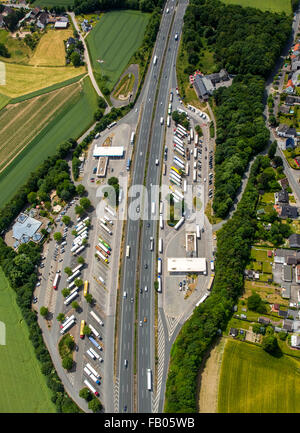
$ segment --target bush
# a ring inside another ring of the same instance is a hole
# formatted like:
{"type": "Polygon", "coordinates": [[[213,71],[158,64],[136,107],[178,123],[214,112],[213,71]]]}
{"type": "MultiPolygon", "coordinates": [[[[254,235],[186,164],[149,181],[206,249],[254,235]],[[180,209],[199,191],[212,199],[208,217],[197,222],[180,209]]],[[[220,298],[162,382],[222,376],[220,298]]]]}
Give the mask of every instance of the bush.
{"type": "Polygon", "coordinates": [[[62,364],[63,368],[69,371],[72,369],[73,365],[73,361],[72,357],[68,356],[67,356],[63,359],[62,364]]]}

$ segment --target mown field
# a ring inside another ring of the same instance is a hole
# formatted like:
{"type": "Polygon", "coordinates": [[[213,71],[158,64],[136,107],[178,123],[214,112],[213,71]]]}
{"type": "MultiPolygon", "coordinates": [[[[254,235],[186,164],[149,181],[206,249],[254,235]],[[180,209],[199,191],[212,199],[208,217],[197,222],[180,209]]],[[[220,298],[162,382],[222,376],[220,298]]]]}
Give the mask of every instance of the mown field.
{"type": "Polygon", "coordinates": [[[280,358],[273,357],[257,346],[233,340],[228,340],[225,347],[222,364],[218,396],[218,413],[300,413],[300,362],[291,357],[284,355],[280,358]]]}
{"type": "Polygon", "coordinates": [[[100,74],[107,76],[108,78],[106,85],[110,91],[111,91],[126,67],[131,57],[141,44],[142,42],[146,26],[150,15],[136,11],[126,11],[114,11],[106,13],[103,16],[86,38],[93,68],[98,79],[100,74]],[[98,60],[104,61],[100,64],[98,60]]]}
{"type": "Polygon", "coordinates": [[[73,6],[74,4],[74,0],[37,0],[33,2],[34,6],[40,6],[41,8],[48,7],[46,8],[51,8],[57,6],[64,6],[66,9],[68,5],[69,6],[73,6]]]}
{"type": "Polygon", "coordinates": [[[33,56],[29,59],[29,64],[35,66],[65,66],[66,61],[65,60],[66,53],[65,48],[64,41],[73,36],[73,32],[71,29],[56,31],[58,30],[49,30],[43,35],[38,44],[34,52],[33,56]]]}
{"type": "Polygon", "coordinates": [[[26,64],[30,58],[32,54],[31,49],[25,44],[23,40],[19,40],[10,36],[10,33],[6,30],[0,28],[0,43],[4,44],[8,50],[10,54],[10,58],[5,58],[0,56],[0,60],[10,63],[21,63],[26,64]]]}
{"type": "Polygon", "coordinates": [[[1,94],[12,97],[17,97],[55,84],[69,79],[85,72],[85,66],[76,68],[71,66],[63,67],[37,67],[25,65],[6,63],[6,85],[0,87],[1,94]]]}
{"type": "Polygon", "coordinates": [[[4,108],[0,113],[0,172],[2,172],[15,156],[30,143],[39,132],[53,119],[58,116],[64,111],[66,106],[70,106],[71,103],[77,102],[82,87],[80,83],[76,83],[60,89],[18,104],[11,104],[4,108]]]}
{"type": "Polygon", "coordinates": [[[50,121],[0,175],[0,187],[1,191],[0,200],[0,208],[11,198],[15,192],[26,180],[31,172],[49,156],[54,154],[58,145],[69,138],[78,138],[93,122],[93,115],[97,108],[97,96],[88,77],[83,80],[82,88],[75,100],[72,98],[64,105],[64,109],[50,121]]]}
{"type": "Polygon", "coordinates": [[[0,315],[1,321],[5,324],[6,334],[6,346],[0,345],[0,382],[1,386],[0,401],[0,413],[51,413],[55,412],[55,408],[50,399],[51,394],[46,384],[46,381],[40,370],[39,363],[35,356],[33,347],[28,337],[29,333],[15,300],[15,294],[4,275],[2,269],[0,269],[0,315]]]}
{"type": "Polygon", "coordinates": [[[246,7],[251,7],[259,9],[263,11],[279,12],[284,12],[289,15],[292,11],[291,5],[291,1],[289,0],[220,0],[224,3],[229,4],[240,5],[246,7]]]}

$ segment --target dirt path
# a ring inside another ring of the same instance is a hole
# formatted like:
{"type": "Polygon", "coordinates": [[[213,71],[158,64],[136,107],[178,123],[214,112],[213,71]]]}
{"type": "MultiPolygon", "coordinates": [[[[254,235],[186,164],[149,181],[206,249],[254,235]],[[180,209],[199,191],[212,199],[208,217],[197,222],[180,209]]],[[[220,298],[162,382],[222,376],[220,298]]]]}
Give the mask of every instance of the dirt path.
{"type": "Polygon", "coordinates": [[[199,413],[217,413],[218,405],[218,391],[221,367],[222,362],[222,358],[227,338],[222,338],[218,339],[215,345],[210,352],[200,375],[198,386],[200,386],[199,400],[198,403],[199,409],[199,413]]]}
{"type": "Polygon", "coordinates": [[[110,97],[111,101],[112,102],[114,107],[121,107],[125,105],[129,104],[130,101],[133,101],[138,88],[138,79],[139,69],[137,64],[131,64],[125,71],[121,76],[118,81],[118,82],[111,93],[110,97]],[[131,73],[133,74],[135,78],[133,88],[129,95],[126,99],[122,100],[118,98],[115,98],[113,95],[118,85],[121,81],[123,77],[130,73],[131,73]],[[131,93],[133,95],[130,97],[131,93]]]}

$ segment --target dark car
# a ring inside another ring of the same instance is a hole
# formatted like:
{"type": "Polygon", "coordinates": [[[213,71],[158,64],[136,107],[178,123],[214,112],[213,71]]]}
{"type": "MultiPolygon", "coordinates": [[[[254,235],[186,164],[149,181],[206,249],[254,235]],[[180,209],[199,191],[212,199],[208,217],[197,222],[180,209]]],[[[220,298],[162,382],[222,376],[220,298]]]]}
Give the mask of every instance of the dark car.
{"type": "Polygon", "coordinates": [[[97,168],[96,166],[93,170],[93,174],[96,174],[97,170],[97,168]]]}
{"type": "Polygon", "coordinates": [[[90,178],[91,183],[92,182],[95,182],[95,178],[91,177],[93,178],[90,178]]]}
{"type": "Polygon", "coordinates": [[[146,263],[144,266],[145,269],[148,269],[148,265],[146,263]]]}
{"type": "Polygon", "coordinates": [[[127,405],[125,405],[123,411],[126,412],[127,412],[127,405]]]}

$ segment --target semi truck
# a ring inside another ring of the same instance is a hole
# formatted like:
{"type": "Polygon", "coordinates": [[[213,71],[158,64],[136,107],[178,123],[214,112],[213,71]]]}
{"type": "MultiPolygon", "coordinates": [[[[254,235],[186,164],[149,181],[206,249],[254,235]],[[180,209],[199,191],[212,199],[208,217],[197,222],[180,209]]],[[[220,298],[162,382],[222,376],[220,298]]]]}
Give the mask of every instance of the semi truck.
{"type": "Polygon", "coordinates": [[[97,349],[101,351],[102,349],[102,348],[93,337],[90,336],[88,337],[91,342],[97,349]]]}
{"type": "Polygon", "coordinates": [[[76,320],[75,318],[69,321],[68,322],[60,331],[60,334],[63,334],[68,330],[75,324],[76,320]]]}
{"type": "Polygon", "coordinates": [[[162,259],[160,258],[158,258],[158,274],[161,275],[162,271],[162,259]]]}
{"type": "Polygon", "coordinates": [[[103,321],[92,311],[90,313],[93,318],[102,326],[104,325],[103,321]]]}
{"type": "Polygon", "coordinates": [[[111,235],[112,235],[112,231],[103,223],[100,223],[100,225],[105,231],[111,235]]]}
{"type": "Polygon", "coordinates": [[[71,302],[78,296],[78,292],[76,291],[74,292],[69,296],[65,299],[64,304],[64,305],[68,305],[71,302]]]}
{"type": "Polygon", "coordinates": [[[163,251],[163,242],[162,238],[159,238],[159,253],[162,253],[163,251]]]}
{"type": "Polygon", "coordinates": [[[89,388],[92,393],[98,397],[99,395],[98,391],[86,380],[84,380],[84,384],[89,388]]]}
{"type": "Polygon", "coordinates": [[[185,220],[185,219],[184,215],[178,222],[175,226],[174,229],[177,230],[180,228],[185,220]]]}

